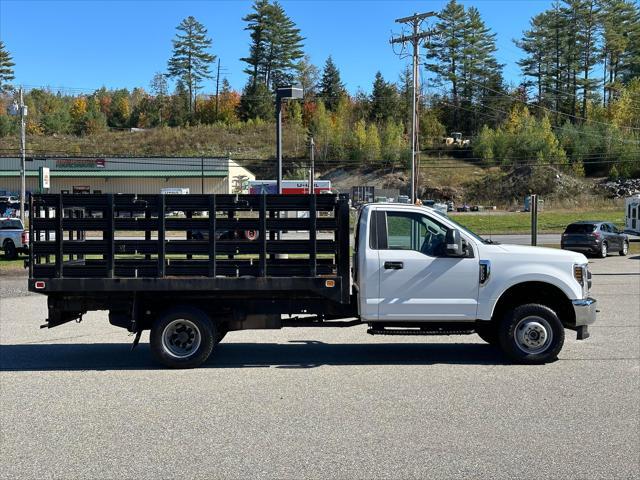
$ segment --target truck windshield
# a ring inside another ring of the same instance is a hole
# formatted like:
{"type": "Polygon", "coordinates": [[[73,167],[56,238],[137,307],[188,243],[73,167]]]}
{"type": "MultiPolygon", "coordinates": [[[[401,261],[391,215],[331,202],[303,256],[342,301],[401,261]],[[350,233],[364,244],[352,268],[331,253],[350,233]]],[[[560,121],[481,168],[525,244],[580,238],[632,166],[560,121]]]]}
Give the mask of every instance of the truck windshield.
{"type": "Polygon", "coordinates": [[[445,219],[456,226],[456,228],[466,233],[474,238],[479,241],[486,244],[494,243],[493,241],[486,239],[471,231],[467,228],[461,225],[450,217],[439,211],[435,210],[431,210],[432,212],[445,219]]]}

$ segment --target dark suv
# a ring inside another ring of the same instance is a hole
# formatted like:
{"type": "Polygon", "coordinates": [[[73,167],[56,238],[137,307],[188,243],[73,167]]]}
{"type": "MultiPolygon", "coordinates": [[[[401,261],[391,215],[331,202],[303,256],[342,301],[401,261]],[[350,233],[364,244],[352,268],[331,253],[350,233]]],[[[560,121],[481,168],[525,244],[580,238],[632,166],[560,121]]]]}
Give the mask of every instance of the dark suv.
{"type": "Polygon", "coordinates": [[[620,255],[627,255],[629,246],[629,240],[626,234],[621,231],[611,223],[598,221],[582,221],[568,225],[561,239],[561,248],[579,252],[596,254],[602,258],[606,257],[609,251],[618,251],[620,255]]]}

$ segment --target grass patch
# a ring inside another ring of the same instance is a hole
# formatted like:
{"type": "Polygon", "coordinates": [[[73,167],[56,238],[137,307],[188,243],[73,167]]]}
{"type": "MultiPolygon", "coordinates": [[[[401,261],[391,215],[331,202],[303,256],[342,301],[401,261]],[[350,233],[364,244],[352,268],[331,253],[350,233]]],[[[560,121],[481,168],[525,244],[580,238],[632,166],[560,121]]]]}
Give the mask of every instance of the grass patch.
{"type": "MultiPolygon", "coordinates": [[[[450,213],[452,219],[473,231],[480,234],[523,234],[530,233],[531,225],[531,215],[526,212],[492,212],[483,214],[463,213],[450,213]]],[[[624,222],[624,213],[621,209],[617,210],[601,209],[603,210],[566,211],[543,211],[538,214],[538,233],[562,233],[568,224],[582,220],[595,220],[612,222],[622,229],[624,222]]]]}
{"type": "Polygon", "coordinates": [[[13,260],[9,260],[5,258],[1,253],[0,255],[0,276],[18,275],[23,274],[27,274],[28,270],[24,268],[24,261],[28,258],[27,256],[19,255],[18,259],[13,260]]]}

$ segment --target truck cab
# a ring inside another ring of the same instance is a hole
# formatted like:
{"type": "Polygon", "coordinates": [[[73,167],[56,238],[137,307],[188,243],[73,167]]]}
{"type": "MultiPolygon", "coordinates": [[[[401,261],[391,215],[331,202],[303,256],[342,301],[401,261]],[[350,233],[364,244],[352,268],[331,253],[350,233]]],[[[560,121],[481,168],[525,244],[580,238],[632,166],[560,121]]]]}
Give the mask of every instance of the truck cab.
{"type": "MultiPolygon", "coordinates": [[[[498,244],[474,234],[444,215],[431,208],[396,204],[371,204],[362,209],[358,220],[356,246],[354,258],[354,283],[358,296],[358,313],[362,321],[371,325],[374,331],[394,331],[411,328],[428,329],[434,324],[447,331],[459,330],[471,326],[490,343],[499,344],[501,335],[516,339],[513,358],[528,361],[547,354],[556,342],[564,338],[563,328],[576,330],[580,339],[588,337],[587,325],[595,320],[595,300],[589,298],[590,276],[587,259],[582,254],[555,249],[498,244]],[[514,318],[505,322],[507,316],[514,318]]],[[[503,347],[508,343],[506,338],[502,340],[503,347]]]]}

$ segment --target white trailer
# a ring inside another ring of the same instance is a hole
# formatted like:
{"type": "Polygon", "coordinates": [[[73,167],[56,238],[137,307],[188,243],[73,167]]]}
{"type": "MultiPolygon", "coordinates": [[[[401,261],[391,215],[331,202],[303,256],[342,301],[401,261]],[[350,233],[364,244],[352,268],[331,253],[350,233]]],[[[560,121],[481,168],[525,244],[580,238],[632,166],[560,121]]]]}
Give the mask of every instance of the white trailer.
{"type": "Polygon", "coordinates": [[[640,235],[640,194],[636,194],[636,195],[626,198],[625,203],[625,224],[624,231],[631,233],[635,235],[640,235]]]}

